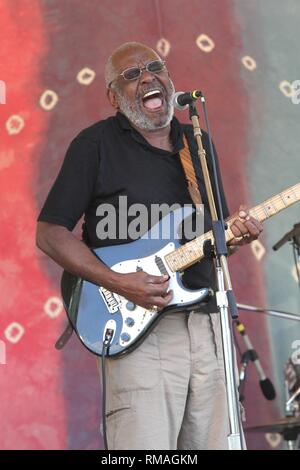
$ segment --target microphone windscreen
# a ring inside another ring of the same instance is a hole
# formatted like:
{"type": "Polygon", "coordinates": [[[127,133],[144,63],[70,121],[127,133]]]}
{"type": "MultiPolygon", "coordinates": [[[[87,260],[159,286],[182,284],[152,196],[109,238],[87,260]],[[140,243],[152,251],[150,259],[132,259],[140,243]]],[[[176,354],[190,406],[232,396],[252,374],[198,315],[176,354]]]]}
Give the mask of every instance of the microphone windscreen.
{"type": "Polygon", "coordinates": [[[267,400],[273,400],[276,396],[275,388],[270,380],[270,379],[267,378],[263,380],[260,380],[260,386],[262,391],[264,395],[267,400]]]}

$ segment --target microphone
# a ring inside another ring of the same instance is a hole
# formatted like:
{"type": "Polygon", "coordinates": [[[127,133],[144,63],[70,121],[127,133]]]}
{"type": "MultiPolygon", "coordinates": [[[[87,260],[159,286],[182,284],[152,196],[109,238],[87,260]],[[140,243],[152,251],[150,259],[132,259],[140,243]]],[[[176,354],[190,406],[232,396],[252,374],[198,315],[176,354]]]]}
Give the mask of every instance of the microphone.
{"type": "Polygon", "coordinates": [[[187,92],[176,92],[174,95],[173,104],[177,109],[182,110],[187,109],[188,105],[192,103],[198,99],[202,96],[202,92],[199,90],[193,90],[195,91],[187,92]]]}
{"type": "Polygon", "coordinates": [[[250,360],[254,363],[259,377],[259,383],[263,394],[267,400],[273,400],[276,396],[275,389],[270,379],[266,377],[266,375],[263,369],[261,364],[257,353],[254,349],[250,340],[246,332],[245,327],[241,322],[237,320],[236,322],[237,328],[243,339],[245,343],[250,360]]]}

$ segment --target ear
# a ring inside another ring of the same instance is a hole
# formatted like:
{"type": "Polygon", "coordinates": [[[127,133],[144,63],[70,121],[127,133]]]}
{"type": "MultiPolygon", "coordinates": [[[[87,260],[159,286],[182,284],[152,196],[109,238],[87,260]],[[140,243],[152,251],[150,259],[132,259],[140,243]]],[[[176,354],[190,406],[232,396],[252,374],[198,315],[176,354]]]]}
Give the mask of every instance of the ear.
{"type": "Polygon", "coordinates": [[[107,91],[107,96],[111,104],[115,109],[119,109],[118,98],[116,92],[110,88],[107,91]]]}

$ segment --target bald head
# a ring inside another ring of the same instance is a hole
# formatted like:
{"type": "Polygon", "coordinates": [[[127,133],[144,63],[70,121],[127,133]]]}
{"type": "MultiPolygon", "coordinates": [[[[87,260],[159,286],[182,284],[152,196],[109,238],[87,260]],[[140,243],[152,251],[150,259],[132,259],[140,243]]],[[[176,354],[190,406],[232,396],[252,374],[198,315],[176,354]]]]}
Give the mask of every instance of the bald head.
{"type": "Polygon", "coordinates": [[[138,42],[127,42],[115,49],[108,59],[105,68],[105,78],[106,88],[109,88],[109,86],[118,75],[122,69],[121,65],[124,58],[125,57],[132,54],[138,52],[148,54],[150,61],[151,59],[155,60],[160,58],[157,52],[148,46],[138,42]]]}

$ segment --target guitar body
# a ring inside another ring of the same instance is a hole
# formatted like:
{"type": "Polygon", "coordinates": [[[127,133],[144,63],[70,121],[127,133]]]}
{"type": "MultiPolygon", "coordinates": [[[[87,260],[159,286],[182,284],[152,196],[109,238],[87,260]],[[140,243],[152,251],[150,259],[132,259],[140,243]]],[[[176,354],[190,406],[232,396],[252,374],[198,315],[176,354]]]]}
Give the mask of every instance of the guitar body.
{"type": "Polygon", "coordinates": [[[137,347],[139,344],[163,316],[167,313],[174,312],[195,306],[208,298],[211,289],[189,290],[182,285],[180,274],[170,270],[164,258],[168,254],[181,246],[178,232],[184,219],[191,217],[194,210],[188,207],[172,211],[141,238],[130,243],[100,248],[93,250],[96,256],[106,265],[113,270],[124,274],[143,270],[149,274],[158,275],[166,274],[170,275],[169,288],[173,290],[173,298],[168,306],[161,311],[149,310],[134,304],[118,294],[113,293],[100,286],[84,280],[66,272],[63,273],[61,287],[64,305],[70,320],[79,338],[90,351],[101,356],[106,329],[113,329],[113,337],[108,352],[108,356],[115,357],[124,354],[137,347]]]}

